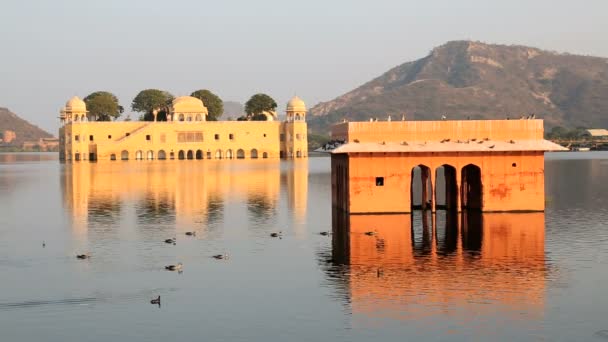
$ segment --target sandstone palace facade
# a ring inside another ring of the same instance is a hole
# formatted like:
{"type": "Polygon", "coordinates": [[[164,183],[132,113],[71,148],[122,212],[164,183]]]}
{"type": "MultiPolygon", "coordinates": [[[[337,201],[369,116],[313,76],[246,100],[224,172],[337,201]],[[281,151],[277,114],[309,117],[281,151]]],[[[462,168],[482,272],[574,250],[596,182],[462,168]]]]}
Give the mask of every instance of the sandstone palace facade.
{"type": "Polygon", "coordinates": [[[89,121],[85,102],[76,96],[70,99],[60,113],[61,126],[59,130],[60,146],[60,158],[62,162],[138,160],[204,159],[251,159],[304,158],[308,156],[306,113],[305,103],[296,96],[287,103],[285,121],[278,121],[275,113],[264,113],[268,121],[206,121],[207,109],[200,99],[189,96],[182,96],[173,100],[167,114],[167,121],[125,121],[115,122],[89,121]]]}

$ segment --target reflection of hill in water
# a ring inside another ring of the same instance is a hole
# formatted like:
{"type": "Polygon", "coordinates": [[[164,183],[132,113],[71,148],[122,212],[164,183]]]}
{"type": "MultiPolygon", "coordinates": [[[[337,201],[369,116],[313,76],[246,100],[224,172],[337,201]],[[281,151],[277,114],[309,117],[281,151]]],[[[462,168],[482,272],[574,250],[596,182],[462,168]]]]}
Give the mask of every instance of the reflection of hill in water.
{"type": "Polygon", "coordinates": [[[156,225],[171,226],[184,230],[196,223],[206,226],[223,219],[226,205],[246,202],[250,219],[264,222],[275,216],[282,187],[286,189],[288,205],[298,219],[306,214],[308,161],[299,161],[287,164],[287,170],[282,170],[280,161],[181,161],[86,163],[66,164],[62,182],[64,201],[75,222],[75,230],[86,231],[88,223],[110,224],[119,220],[126,215],[134,215],[137,226],[147,230],[156,225]],[[282,172],[288,176],[281,177],[282,172]]]}
{"type": "Polygon", "coordinates": [[[348,298],[353,314],[361,314],[365,317],[391,317],[397,319],[423,319],[438,315],[457,320],[474,319],[499,312],[517,321],[540,318],[543,314],[546,270],[544,248],[544,213],[517,214],[449,215],[439,210],[435,219],[436,229],[433,231],[433,215],[416,212],[412,215],[346,215],[334,212],[334,228],[332,259],[337,266],[328,268],[328,279],[348,298]],[[375,232],[373,236],[365,235],[369,230],[375,232]]]}

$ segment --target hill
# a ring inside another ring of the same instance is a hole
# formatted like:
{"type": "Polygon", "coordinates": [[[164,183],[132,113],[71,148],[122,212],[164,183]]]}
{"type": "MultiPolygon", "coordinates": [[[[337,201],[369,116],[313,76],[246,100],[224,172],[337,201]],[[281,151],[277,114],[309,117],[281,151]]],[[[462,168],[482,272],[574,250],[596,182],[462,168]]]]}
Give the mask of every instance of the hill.
{"type": "Polygon", "coordinates": [[[49,133],[19,117],[6,108],[0,107],[0,136],[7,130],[15,132],[16,137],[7,145],[14,146],[21,146],[26,141],[37,141],[42,138],[49,138],[54,137],[49,133]]]}
{"type": "Polygon", "coordinates": [[[321,103],[311,108],[309,126],[312,132],[327,133],[329,125],[344,120],[367,120],[374,117],[384,121],[390,114],[393,120],[400,120],[405,113],[408,120],[438,120],[444,114],[449,119],[466,119],[516,118],[532,113],[545,120],[546,127],[563,126],[608,127],[608,59],[557,53],[524,46],[491,45],[472,41],[453,41],[436,48],[426,57],[400,65],[355,89],[333,100],[321,103]]]}
{"type": "Polygon", "coordinates": [[[221,119],[222,120],[228,120],[226,119],[231,118],[235,119],[243,115],[244,115],[244,106],[240,102],[230,101],[225,101],[223,102],[224,106],[224,113],[221,119]]]}

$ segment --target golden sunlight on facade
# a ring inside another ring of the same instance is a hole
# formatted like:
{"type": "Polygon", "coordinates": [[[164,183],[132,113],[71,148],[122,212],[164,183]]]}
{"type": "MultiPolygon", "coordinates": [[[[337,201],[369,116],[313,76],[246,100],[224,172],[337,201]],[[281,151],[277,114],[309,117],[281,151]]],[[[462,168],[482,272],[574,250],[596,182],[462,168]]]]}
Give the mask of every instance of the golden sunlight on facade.
{"type": "Polygon", "coordinates": [[[153,113],[155,121],[129,121],[113,122],[89,121],[85,102],[75,96],[68,101],[60,113],[61,126],[59,130],[60,146],[60,158],[61,162],[86,161],[152,160],[219,159],[249,159],[306,158],[308,154],[306,112],[305,103],[296,96],[287,103],[285,121],[277,121],[273,113],[265,113],[268,121],[206,121],[207,109],[199,98],[184,96],[174,99],[167,115],[167,121],[156,121],[157,111],[153,113]]]}
{"type": "Polygon", "coordinates": [[[386,215],[348,215],[334,210],[333,224],[334,230],[332,259],[337,263],[349,265],[350,272],[343,276],[353,313],[367,317],[389,317],[399,320],[413,320],[442,314],[453,320],[463,320],[490,315],[500,311],[511,319],[525,325],[527,320],[537,321],[543,316],[546,275],[544,235],[544,213],[486,213],[437,215],[437,221],[433,222],[431,218],[435,216],[426,211],[418,211],[414,214],[386,215]],[[365,234],[372,231],[373,235],[365,234]]]}
{"type": "MultiPolygon", "coordinates": [[[[178,161],[155,161],[147,163],[75,163],[66,168],[62,181],[64,201],[68,206],[67,210],[73,219],[73,226],[76,234],[87,234],[90,219],[101,219],[126,214],[121,211],[126,202],[136,203],[137,217],[176,227],[177,231],[185,231],[194,226],[206,226],[216,217],[223,215],[224,207],[227,203],[244,200],[252,208],[273,209],[279,207],[282,186],[286,189],[288,208],[296,220],[305,217],[307,208],[308,168],[307,160],[297,160],[289,164],[291,168],[286,171],[286,179],[282,179],[280,161],[276,160],[245,161],[241,164],[214,160],[203,163],[185,163],[178,161]]],[[[264,211],[252,213],[258,215],[268,215],[264,211]]]]}
{"type": "Polygon", "coordinates": [[[332,139],[346,142],[332,152],[332,205],[349,213],[408,213],[415,209],[479,210],[489,212],[514,211],[543,211],[545,203],[544,190],[544,152],[568,150],[543,138],[543,120],[447,120],[435,121],[350,122],[335,125],[332,129],[332,139]]]}

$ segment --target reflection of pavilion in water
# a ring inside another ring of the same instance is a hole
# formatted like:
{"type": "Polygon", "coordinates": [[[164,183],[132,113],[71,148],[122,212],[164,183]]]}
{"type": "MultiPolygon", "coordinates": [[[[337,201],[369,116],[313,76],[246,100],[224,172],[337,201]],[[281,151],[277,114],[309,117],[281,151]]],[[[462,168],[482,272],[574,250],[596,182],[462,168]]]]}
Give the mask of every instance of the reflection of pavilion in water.
{"type": "Polygon", "coordinates": [[[334,211],[332,258],[336,263],[348,265],[348,271],[340,276],[340,288],[345,288],[354,314],[363,314],[367,317],[389,317],[399,319],[421,319],[434,315],[444,315],[456,320],[469,320],[473,317],[483,317],[498,312],[515,320],[522,321],[541,317],[544,309],[545,258],[544,251],[544,213],[516,214],[491,214],[471,213],[453,214],[448,211],[439,211],[433,224],[433,215],[428,211],[416,211],[409,215],[348,215],[334,211]],[[372,235],[364,234],[371,231],[376,233],[372,235]]]}
{"type": "MultiPolygon", "coordinates": [[[[279,160],[245,161],[228,163],[221,161],[193,161],[188,163],[167,161],[155,163],[96,163],[74,164],[66,166],[62,184],[65,202],[74,220],[74,229],[85,230],[89,221],[112,221],[124,213],[123,207],[128,203],[134,203],[137,223],[173,225],[186,229],[194,223],[211,223],[221,219],[224,214],[224,207],[228,202],[239,201],[246,203],[251,215],[275,215],[279,200],[282,180],[279,160]]],[[[307,160],[288,162],[286,187],[289,207],[293,210],[295,218],[302,218],[306,212],[307,190],[307,160]]]]}

